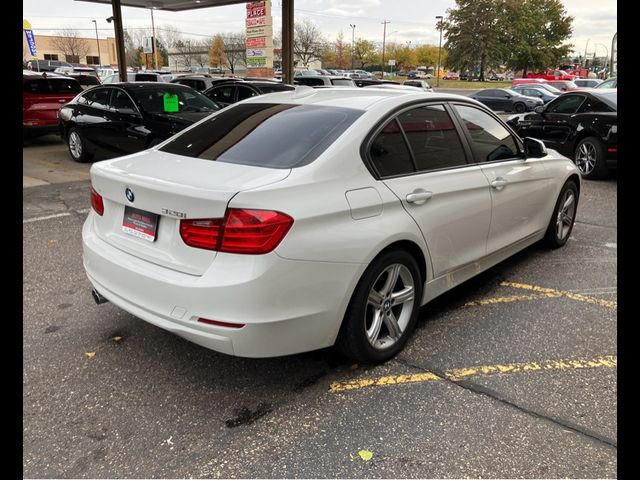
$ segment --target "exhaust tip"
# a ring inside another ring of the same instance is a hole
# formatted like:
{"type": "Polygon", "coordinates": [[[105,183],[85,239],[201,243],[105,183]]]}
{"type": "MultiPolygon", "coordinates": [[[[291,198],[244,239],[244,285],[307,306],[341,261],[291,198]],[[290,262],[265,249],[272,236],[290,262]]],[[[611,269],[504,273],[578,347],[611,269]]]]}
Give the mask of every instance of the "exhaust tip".
{"type": "Polygon", "coordinates": [[[99,305],[108,302],[108,301],[109,300],[104,297],[94,288],[91,292],[93,298],[95,302],[99,305]]]}

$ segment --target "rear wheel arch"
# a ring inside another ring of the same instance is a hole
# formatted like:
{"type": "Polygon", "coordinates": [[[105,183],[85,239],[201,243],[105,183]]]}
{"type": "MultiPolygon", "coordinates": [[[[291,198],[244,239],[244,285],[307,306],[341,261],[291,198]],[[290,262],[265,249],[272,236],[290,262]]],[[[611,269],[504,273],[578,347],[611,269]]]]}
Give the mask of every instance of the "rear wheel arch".
{"type": "Polygon", "coordinates": [[[400,240],[390,244],[384,248],[372,259],[370,263],[382,255],[392,250],[402,250],[406,251],[413,256],[416,261],[421,277],[422,282],[425,283],[427,279],[427,265],[424,253],[418,244],[410,240],[400,240]]]}

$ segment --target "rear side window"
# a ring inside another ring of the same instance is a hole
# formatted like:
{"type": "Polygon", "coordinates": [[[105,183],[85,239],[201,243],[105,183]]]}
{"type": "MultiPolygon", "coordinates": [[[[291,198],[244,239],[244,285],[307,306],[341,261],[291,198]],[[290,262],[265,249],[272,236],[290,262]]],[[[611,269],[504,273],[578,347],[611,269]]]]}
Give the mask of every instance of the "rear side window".
{"type": "Polygon", "coordinates": [[[580,108],[579,107],[578,113],[586,113],[593,112],[597,113],[604,112],[612,112],[615,110],[610,107],[600,100],[588,97],[587,98],[580,108]]]}
{"type": "Polygon", "coordinates": [[[97,89],[93,89],[78,99],[78,103],[84,105],[96,108],[105,109],[109,109],[109,101],[110,89],[106,88],[99,88],[97,89]]]}
{"type": "Polygon", "coordinates": [[[402,132],[396,119],[394,119],[385,126],[375,138],[372,143],[370,149],[370,157],[373,164],[378,173],[382,177],[387,177],[408,174],[415,171],[410,152],[406,143],[402,132]]]}
{"type": "Polygon", "coordinates": [[[488,114],[476,108],[462,105],[455,105],[454,107],[460,116],[471,138],[472,145],[477,161],[482,162],[488,162],[500,160],[512,159],[520,156],[520,152],[514,139],[507,129],[503,127],[500,123],[488,114]]]}
{"type": "Polygon", "coordinates": [[[136,74],[135,75],[135,81],[146,81],[157,82],[159,77],[155,74],[150,74],[138,73],[136,74]]]}
{"type": "Polygon", "coordinates": [[[83,91],[80,85],[76,80],[66,79],[38,79],[36,80],[32,80],[25,82],[23,87],[24,91],[32,94],[51,95],[72,94],[76,94],[83,91]]]}
{"type": "Polygon", "coordinates": [[[432,105],[413,109],[399,115],[398,119],[406,136],[415,159],[417,171],[426,171],[452,167],[466,165],[466,159],[461,142],[451,118],[442,105],[432,105]]]}
{"type": "Polygon", "coordinates": [[[303,166],[312,162],[321,154],[361,116],[364,111],[346,108],[306,105],[259,103],[248,103],[231,107],[178,135],[161,149],[165,152],[209,160],[246,165],[285,169],[303,166]]]}
{"type": "Polygon", "coordinates": [[[238,95],[237,97],[237,101],[239,101],[258,95],[254,90],[245,86],[237,86],[238,95]]]}

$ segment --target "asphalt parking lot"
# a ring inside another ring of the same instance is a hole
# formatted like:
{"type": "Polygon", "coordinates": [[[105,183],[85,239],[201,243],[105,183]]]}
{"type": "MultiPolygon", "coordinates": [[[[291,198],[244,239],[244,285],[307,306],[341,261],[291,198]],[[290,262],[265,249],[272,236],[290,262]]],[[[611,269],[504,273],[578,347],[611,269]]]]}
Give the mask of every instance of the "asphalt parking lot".
{"type": "Polygon", "coordinates": [[[615,176],[603,181],[584,181],[575,228],[566,247],[552,252],[534,245],[424,307],[415,333],[404,351],[388,364],[374,367],[351,364],[330,349],[275,359],[241,359],[212,352],[144,322],[110,304],[95,305],[82,267],[80,230],[89,208],[88,165],[73,164],[60,140],[51,136],[27,142],[23,150],[23,239],[24,430],[23,477],[90,478],[141,477],[279,478],[284,477],[326,478],[451,478],[474,477],[513,478],[611,478],[617,476],[616,370],[617,266],[617,182],[615,176]]]}

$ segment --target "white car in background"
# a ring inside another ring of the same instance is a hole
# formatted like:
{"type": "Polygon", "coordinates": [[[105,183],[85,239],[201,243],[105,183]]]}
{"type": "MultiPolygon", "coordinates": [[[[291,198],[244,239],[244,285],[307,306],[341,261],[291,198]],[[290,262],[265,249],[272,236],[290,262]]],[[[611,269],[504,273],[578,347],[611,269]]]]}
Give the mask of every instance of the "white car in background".
{"type": "Polygon", "coordinates": [[[140,318],[208,348],[228,354],[247,357],[281,356],[335,345],[358,362],[373,363],[388,360],[402,349],[415,326],[420,306],[535,242],[542,241],[551,247],[564,246],[573,228],[580,188],[580,174],[572,162],[534,139],[522,140],[485,106],[464,96],[369,88],[317,89],[299,86],[296,90],[250,98],[215,113],[150,150],[92,165],[91,209],[82,231],[84,265],[97,303],[108,301],[140,318]]]}

